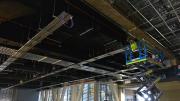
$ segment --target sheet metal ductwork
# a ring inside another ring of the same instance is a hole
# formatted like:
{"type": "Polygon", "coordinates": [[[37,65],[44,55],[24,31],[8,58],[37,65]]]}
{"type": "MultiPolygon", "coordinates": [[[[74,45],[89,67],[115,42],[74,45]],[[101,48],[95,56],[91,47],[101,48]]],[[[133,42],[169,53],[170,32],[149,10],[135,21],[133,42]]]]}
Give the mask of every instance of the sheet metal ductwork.
{"type": "Polygon", "coordinates": [[[0,71],[2,71],[12,63],[19,58],[25,55],[27,51],[28,52],[31,49],[36,45],[42,41],[44,39],[51,34],[60,27],[72,18],[73,17],[69,14],[65,12],[63,12],[59,15],[45,27],[39,32],[30,40],[26,43],[18,50],[16,51],[18,52],[13,53],[5,62],[0,65],[0,71]]]}
{"type": "MultiPolygon", "coordinates": [[[[42,62],[54,65],[65,67],[71,66],[72,65],[76,63],[66,61],[64,60],[57,59],[44,56],[31,53],[27,53],[22,57],[20,58],[34,61],[42,62]]],[[[95,73],[100,74],[110,73],[110,71],[105,70],[96,68],[94,67],[87,66],[83,65],[85,63],[80,64],[82,65],[76,65],[76,67],[72,67],[80,70],[82,70],[87,71],[95,73]]],[[[0,53],[3,54],[7,55],[11,55],[16,52],[17,52],[17,50],[5,47],[0,47],[0,53]]],[[[112,54],[117,54],[115,53],[119,52],[121,51],[116,51],[111,53],[112,54]]],[[[107,56],[107,54],[103,55],[100,57],[98,58],[101,58],[105,56],[107,56]]],[[[113,75],[111,76],[120,77],[117,75],[113,75]]],[[[88,61],[94,61],[95,59],[91,60],[88,61]]]]}

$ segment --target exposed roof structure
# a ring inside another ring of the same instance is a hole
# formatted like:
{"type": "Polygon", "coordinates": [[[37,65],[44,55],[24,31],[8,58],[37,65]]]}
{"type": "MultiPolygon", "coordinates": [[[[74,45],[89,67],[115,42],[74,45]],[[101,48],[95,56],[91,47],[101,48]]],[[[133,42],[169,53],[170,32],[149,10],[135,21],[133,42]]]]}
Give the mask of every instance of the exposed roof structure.
{"type": "MultiPolygon", "coordinates": [[[[39,88],[55,84],[92,77],[96,79],[109,78],[127,78],[129,74],[123,73],[120,75],[112,74],[115,72],[126,69],[125,64],[124,49],[128,44],[128,39],[133,33],[121,25],[119,25],[93,7],[93,5],[88,4],[88,0],[50,0],[2,0],[0,3],[0,15],[0,61],[0,87],[10,88],[15,87],[35,88],[39,88]],[[10,8],[8,5],[10,4],[14,5],[10,8]],[[9,12],[7,16],[5,12],[9,12]]],[[[133,0],[128,1],[124,0],[107,0],[105,2],[112,6],[116,10],[132,22],[139,28],[158,41],[163,48],[167,50],[168,54],[174,53],[172,55],[179,59],[179,40],[180,36],[179,32],[179,8],[180,2],[177,0],[169,1],[171,0],[155,0],[151,1],[147,0],[140,0],[137,2],[133,0]]],[[[134,70],[133,72],[138,72],[138,70],[134,70]]]]}
{"type": "Polygon", "coordinates": [[[138,2],[134,0],[112,0],[114,1],[112,5],[122,13],[130,20],[134,23],[135,23],[137,27],[143,30],[148,34],[149,34],[161,43],[163,47],[165,47],[173,51],[174,55],[177,57],[179,57],[180,37],[180,31],[179,33],[180,25],[179,8],[180,2],[177,0],[138,0],[138,2]]]}

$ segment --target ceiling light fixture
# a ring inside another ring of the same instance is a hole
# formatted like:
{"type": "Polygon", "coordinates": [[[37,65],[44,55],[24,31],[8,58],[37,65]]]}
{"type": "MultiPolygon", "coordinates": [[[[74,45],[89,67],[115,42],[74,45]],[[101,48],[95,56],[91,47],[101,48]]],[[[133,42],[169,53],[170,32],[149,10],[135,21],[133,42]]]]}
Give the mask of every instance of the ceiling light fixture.
{"type": "Polygon", "coordinates": [[[63,60],[58,60],[54,62],[51,64],[56,64],[62,61],[63,60]]]}
{"type": "Polygon", "coordinates": [[[44,57],[40,59],[39,58],[38,62],[42,61],[48,57],[44,57]]]}

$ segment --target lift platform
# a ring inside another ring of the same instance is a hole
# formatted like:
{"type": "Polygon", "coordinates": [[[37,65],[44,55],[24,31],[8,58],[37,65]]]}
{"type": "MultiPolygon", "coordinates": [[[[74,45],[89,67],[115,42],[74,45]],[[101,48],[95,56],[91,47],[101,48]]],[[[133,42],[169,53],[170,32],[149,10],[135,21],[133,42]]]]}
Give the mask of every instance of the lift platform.
{"type": "Polygon", "coordinates": [[[126,66],[129,68],[131,68],[129,72],[129,70],[124,72],[125,73],[133,73],[130,71],[137,71],[139,72],[134,72],[134,77],[140,82],[142,86],[137,90],[137,94],[139,95],[148,101],[157,101],[161,95],[162,92],[157,88],[155,84],[159,81],[161,80],[161,76],[157,76],[153,74],[153,70],[154,72],[155,70],[165,68],[163,65],[164,56],[163,52],[159,51],[158,50],[151,47],[145,42],[145,41],[141,40],[136,42],[135,41],[131,41],[129,45],[127,47],[125,52],[126,66]],[[137,69],[139,70],[134,70],[137,69]],[[134,68],[136,69],[133,69],[134,68]]]}
{"type": "Polygon", "coordinates": [[[156,49],[151,48],[151,47],[142,40],[141,41],[135,42],[130,42],[130,43],[127,47],[125,53],[126,64],[127,66],[132,65],[140,65],[148,63],[151,64],[157,65],[161,67],[163,67],[162,62],[164,60],[164,56],[163,52],[159,51],[156,49]]]}

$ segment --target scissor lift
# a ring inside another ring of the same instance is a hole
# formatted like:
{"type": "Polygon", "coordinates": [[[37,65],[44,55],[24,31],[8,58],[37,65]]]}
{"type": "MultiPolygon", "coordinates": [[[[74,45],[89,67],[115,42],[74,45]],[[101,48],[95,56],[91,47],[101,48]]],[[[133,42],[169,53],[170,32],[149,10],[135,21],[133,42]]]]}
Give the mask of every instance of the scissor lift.
{"type": "Polygon", "coordinates": [[[143,95],[147,95],[149,97],[144,99],[148,100],[149,99],[149,101],[155,101],[160,98],[161,92],[155,85],[161,79],[160,77],[153,74],[153,72],[154,70],[164,68],[163,63],[162,65],[164,58],[164,54],[156,49],[155,49],[151,47],[142,40],[136,42],[132,40],[126,49],[125,53],[126,65],[128,68],[135,67],[139,69],[141,71],[140,74],[136,73],[136,74],[139,74],[135,76],[136,78],[142,85],[137,91],[137,95],[138,94],[143,97],[145,96],[143,95]]]}
{"type": "Polygon", "coordinates": [[[136,77],[138,81],[142,84],[140,88],[135,92],[146,100],[144,101],[158,101],[159,97],[163,94],[162,93],[156,86],[156,83],[160,81],[161,79],[161,77],[159,76],[153,75],[153,72],[155,72],[151,70],[149,71],[148,71],[139,75],[136,77]]]}

